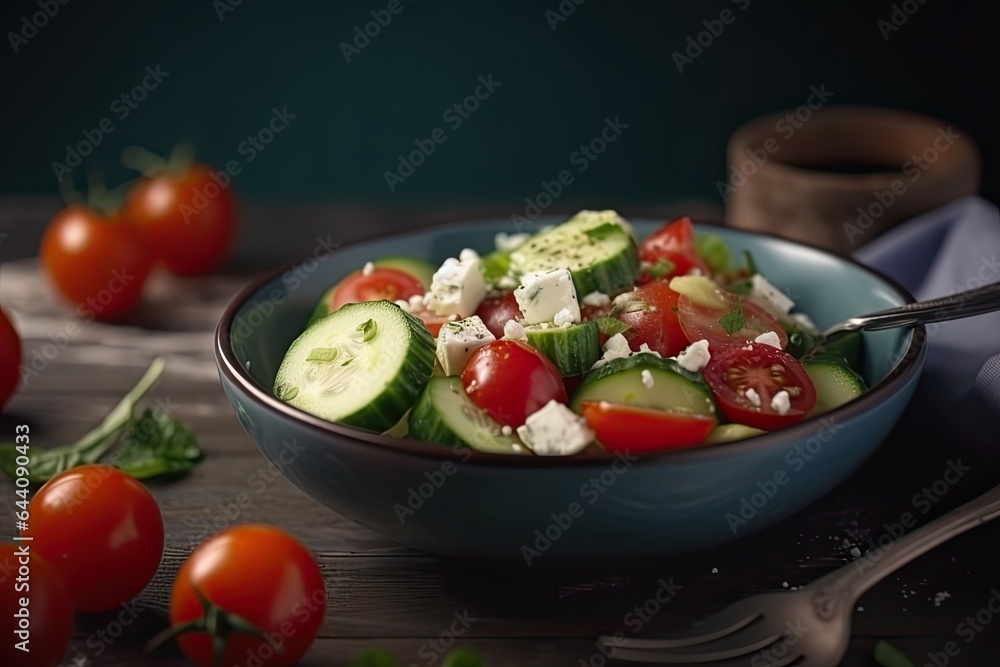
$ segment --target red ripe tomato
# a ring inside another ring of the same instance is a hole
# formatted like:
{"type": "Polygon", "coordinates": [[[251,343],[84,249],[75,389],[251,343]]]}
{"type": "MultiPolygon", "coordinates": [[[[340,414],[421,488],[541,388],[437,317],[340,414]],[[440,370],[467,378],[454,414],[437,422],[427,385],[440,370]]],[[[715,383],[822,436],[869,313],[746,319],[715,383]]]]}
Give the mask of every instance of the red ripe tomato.
{"type": "Polygon", "coordinates": [[[479,306],[475,314],[480,317],[492,334],[498,339],[504,337],[504,327],[509,320],[520,320],[523,316],[512,291],[494,298],[485,299],[479,306]]]}
{"type": "Polygon", "coordinates": [[[114,317],[132,308],[140,300],[142,288],[152,266],[152,259],[141,233],[133,227],[116,218],[107,218],[94,210],[75,204],[62,209],[50,222],[43,235],[39,255],[42,266],[59,291],[76,306],[80,315],[101,319],[114,317]]]}
{"type": "Polygon", "coordinates": [[[164,529],[160,510],[154,498],[140,482],[119,470],[105,466],[87,465],[65,471],[54,477],[40,488],[29,505],[30,527],[26,534],[33,536],[32,548],[50,564],[66,584],[75,609],[81,612],[97,612],[111,610],[136,596],[150,582],[158,567],[163,553],[164,529]]]}
{"type": "Polygon", "coordinates": [[[668,451],[700,445],[717,423],[712,416],[674,412],[622,405],[601,401],[586,401],[581,404],[583,415],[589,428],[594,431],[597,440],[608,452],[645,453],[668,451]]]}
{"type": "Polygon", "coordinates": [[[73,624],[73,617],[69,594],[55,571],[35,552],[25,557],[19,549],[30,548],[30,542],[22,542],[19,548],[9,544],[0,544],[0,631],[4,639],[0,644],[0,664],[23,667],[56,667],[64,659],[73,624]],[[20,598],[27,598],[30,627],[29,652],[20,651],[14,645],[23,639],[16,634],[19,618],[14,616],[21,611],[20,598]]]}
{"type": "Polygon", "coordinates": [[[816,403],[816,392],[811,379],[796,359],[787,353],[769,345],[752,343],[743,345],[731,345],[714,349],[711,360],[703,371],[704,377],[716,398],[721,411],[729,420],[765,430],[779,429],[802,420],[816,403]],[[783,415],[772,406],[772,398],[782,390],[789,395],[790,409],[783,415]],[[751,388],[756,394],[756,398],[746,396],[751,388]]]}
{"type": "Polygon", "coordinates": [[[707,266],[701,259],[696,250],[692,223],[689,217],[682,217],[671,222],[652,233],[639,246],[640,259],[644,262],[655,263],[660,260],[669,260],[674,266],[672,271],[661,277],[667,279],[675,276],[684,275],[696,268],[706,275],[710,273],[707,266]]]}
{"type": "Polygon", "coordinates": [[[505,339],[500,339],[476,350],[467,363],[461,377],[465,389],[470,399],[501,424],[516,427],[523,425],[528,416],[543,407],[551,400],[567,403],[568,397],[559,371],[547,357],[522,341],[505,339]]]}
{"type": "Polygon", "coordinates": [[[677,311],[679,294],[670,288],[667,280],[657,280],[640,286],[634,292],[635,298],[631,299],[626,311],[618,314],[618,319],[631,327],[623,334],[633,350],[637,350],[644,343],[664,357],[676,356],[686,348],[689,342],[679,322],[677,311]]]}
{"type": "Polygon", "coordinates": [[[366,275],[363,271],[357,271],[344,278],[331,293],[330,299],[329,312],[333,312],[345,304],[384,300],[394,301],[399,300],[408,300],[411,296],[424,295],[424,287],[418,279],[408,273],[390,268],[376,267],[366,275]]]}
{"type": "Polygon", "coordinates": [[[433,336],[437,337],[442,326],[449,321],[454,321],[455,318],[451,316],[440,316],[436,315],[430,311],[424,310],[412,314],[416,317],[421,320],[433,336]]]}
{"type": "Polygon", "coordinates": [[[709,307],[696,303],[686,296],[681,296],[677,305],[677,312],[681,328],[690,342],[706,339],[713,348],[721,345],[750,342],[760,335],[772,331],[778,336],[782,348],[788,347],[787,335],[782,327],[772,315],[754,302],[723,290],[717,290],[717,294],[724,300],[725,305],[718,308],[709,307]],[[741,307],[745,325],[729,334],[719,320],[731,313],[737,306],[741,307]]]}
{"type": "Polygon", "coordinates": [[[240,525],[214,535],[196,549],[179,570],[173,584],[170,601],[170,619],[182,651],[192,662],[201,667],[220,665],[257,665],[263,667],[284,667],[297,663],[312,644],[324,619],[326,607],[324,579],[312,554],[297,540],[280,529],[264,525],[240,525]],[[244,631],[247,622],[267,638],[262,639],[242,631],[239,626],[227,632],[227,622],[214,624],[216,633],[224,639],[222,656],[217,661],[213,649],[213,637],[208,631],[203,597],[212,610],[227,620],[240,617],[244,631]],[[184,632],[184,626],[200,623],[194,628],[184,632]]]}
{"type": "Polygon", "coordinates": [[[2,308],[0,308],[0,411],[15,391],[19,383],[20,378],[21,350],[20,338],[2,308]]]}
{"type": "Polygon", "coordinates": [[[210,168],[202,164],[195,164],[178,172],[166,171],[140,181],[130,192],[121,210],[121,217],[140,228],[148,240],[150,247],[171,272],[185,276],[202,275],[214,269],[224,257],[232,243],[235,233],[234,198],[230,189],[217,183],[212,177],[210,168]]]}

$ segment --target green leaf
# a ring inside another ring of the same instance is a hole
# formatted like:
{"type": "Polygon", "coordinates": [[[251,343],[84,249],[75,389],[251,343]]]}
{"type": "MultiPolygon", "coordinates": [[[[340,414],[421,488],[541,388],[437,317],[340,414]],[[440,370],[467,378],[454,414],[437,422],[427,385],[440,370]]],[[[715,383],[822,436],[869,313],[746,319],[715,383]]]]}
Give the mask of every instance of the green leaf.
{"type": "Polygon", "coordinates": [[[676,267],[674,263],[666,259],[660,259],[652,263],[643,263],[641,268],[648,272],[650,276],[653,280],[658,280],[670,274],[676,267]]]}
{"type": "Polygon", "coordinates": [[[759,273],[757,265],[750,251],[745,250],[743,254],[745,259],[748,273],[751,276],[759,273]]]}
{"type": "Polygon", "coordinates": [[[616,318],[607,316],[598,318],[595,321],[598,326],[600,332],[606,335],[611,336],[626,332],[632,327],[616,318]]]}
{"type": "Polygon", "coordinates": [[[348,667],[396,667],[395,659],[386,651],[382,649],[373,648],[363,650],[351,660],[348,667]]]}
{"type": "Polygon", "coordinates": [[[363,342],[369,342],[376,336],[377,330],[377,322],[373,319],[369,319],[358,326],[357,331],[363,332],[363,342]]]}
{"type": "Polygon", "coordinates": [[[202,453],[198,446],[197,439],[192,432],[175,419],[162,410],[147,409],[139,420],[135,422],[124,437],[123,446],[111,456],[109,462],[137,479],[145,479],[165,474],[185,472],[193,468],[202,458],[202,453]]]}
{"type": "Polygon", "coordinates": [[[469,648],[456,647],[447,653],[442,662],[440,667],[485,667],[485,663],[479,653],[469,648]]]}
{"type": "Polygon", "coordinates": [[[724,239],[718,235],[705,233],[696,235],[695,240],[696,251],[713,274],[725,273],[729,267],[731,259],[731,253],[724,239]]]}
{"type": "Polygon", "coordinates": [[[726,291],[742,296],[745,296],[752,291],[752,282],[748,279],[741,279],[730,283],[725,286],[726,291]]]}
{"type": "Polygon", "coordinates": [[[338,353],[337,348],[314,348],[309,353],[305,361],[330,362],[334,360],[338,353]]]}
{"type": "Polygon", "coordinates": [[[880,640],[875,644],[874,657],[875,661],[883,667],[914,667],[914,663],[901,651],[884,640],[880,640]]]}
{"type": "Polygon", "coordinates": [[[481,257],[480,262],[480,270],[487,285],[493,285],[509,272],[510,266],[509,252],[505,251],[495,251],[481,257]]]}
{"type": "Polygon", "coordinates": [[[742,302],[738,302],[735,308],[725,315],[719,318],[718,322],[729,335],[733,334],[746,326],[746,323],[742,308],[742,302]]]}
{"type": "MultiPolygon", "coordinates": [[[[49,449],[33,448],[29,468],[29,483],[39,484],[72,467],[98,462],[119,439],[123,431],[132,422],[137,403],[154,387],[164,370],[165,362],[162,358],[156,358],[134,388],[127,393],[118,404],[97,427],[72,444],[49,449]]],[[[15,444],[0,444],[0,469],[11,477],[15,477],[17,451],[15,444]]]]}
{"type": "Polygon", "coordinates": [[[615,234],[624,233],[623,227],[613,222],[606,222],[584,232],[584,234],[592,241],[599,241],[615,234]]]}

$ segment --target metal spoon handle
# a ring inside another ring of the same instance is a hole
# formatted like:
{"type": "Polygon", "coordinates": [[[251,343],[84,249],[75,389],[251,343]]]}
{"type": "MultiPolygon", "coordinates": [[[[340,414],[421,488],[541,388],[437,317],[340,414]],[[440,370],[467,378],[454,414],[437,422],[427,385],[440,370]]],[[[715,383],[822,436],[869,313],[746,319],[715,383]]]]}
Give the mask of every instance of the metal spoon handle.
{"type": "Polygon", "coordinates": [[[829,335],[837,331],[868,330],[873,331],[923,323],[952,320],[1000,310],[1000,282],[930,300],[916,302],[864,316],[851,318],[827,330],[824,335],[829,335]]]}

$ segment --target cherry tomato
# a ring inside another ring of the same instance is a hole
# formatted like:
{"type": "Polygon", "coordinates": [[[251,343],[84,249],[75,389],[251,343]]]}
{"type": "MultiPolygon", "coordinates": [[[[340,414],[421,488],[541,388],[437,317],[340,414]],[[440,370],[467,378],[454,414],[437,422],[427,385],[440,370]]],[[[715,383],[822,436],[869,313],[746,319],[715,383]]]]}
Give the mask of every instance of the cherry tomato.
{"type": "Polygon", "coordinates": [[[597,441],[609,452],[645,453],[675,450],[700,445],[717,423],[712,416],[675,412],[622,405],[601,401],[585,401],[581,405],[583,415],[589,428],[593,429],[597,441]]]}
{"type": "Polygon", "coordinates": [[[640,259],[645,262],[654,263],[660,260],[667,260],[674,264],[673,270],[660,277],[665,279],[689,273],[693,269],[699,269],[705,276],[709,274],[708,267],[701,259],[696,250],[692,223],[689,217],[681,217],[655,231],[642,242],[639,247],[640,259]]]}
{"type": "MultiPolygon", "coordinates": [[[[585,321],[596,321],[602,318],[609,317],[611,313],[612,306],[610,302],[603,306],[581,305],[581,319],[585,321]]],[[[610,336],[603,331],[599,332],[599,343],[601,347],[606,343],[610,336]]]]}
{"type": "Polygon", "coordinates": [[[0,645],[0,664],[23,667],[55,667],[64,659],[73,624],[73,617],[69,594],[55,571],[31,547],[30,542],[23,542],[18,546],[0,543],[0,632],[4,638],[0,645]],[[19,629],[19,618],[14,615],[21,612],[21,598],[27,598],[29,652],[20,651],[15,645],[25,639],[16,633],[19,629]],[[20,549],[29,549],[30,556],[24,556],[20,549]]]}
{"type": "Polygon", "coordinates": [[[497,297],[486,299],[480,304],[475,314],[480,317],[492,334],[498,339],[504,337],[504,327],[509,320],[520,320],[523,316],[513,292],[509,292],[497,297]]]}
{"type": "Polygon", "coordinates": [[[280,529],[264,525],[240,525],[216,534],[198,547],[181,567],[174,581],[170,601],[170,621],[175,629],[206,617],[201,596],[224,615],[241,617],[267,636],[266,640],[235,630],[225,638],[223,658],[217,662],[213,654],[213,637],[203,628],[178,635],[178,643],[186,656],[200,667],[212,667],[216,664],[283,667],[297,663],[314,641],[325,616],[326,598],[323,576],[313,556],[300,542],[280,529]]]}
{"type": "Polygon", "coordinates": [[[55,476],[40,488],[29,505],[31,519],[28,534],[33,537],[32,548],[51,565],[66,583],[75,609],[81,612],[98,612],[112,609],[136,596],[150,582],[158,567],[163,553],[164,529],[161,514],[155,499],[141,483],[117,469],[98,465],[86,465],[68,470],[55,476]]]}
{"type": "Polygon", "coordinates": [[[501,424],[517,427],[523,425],[528,416],[543,407],[552,399],[567,404],[568,398],[560,373],[551,361],[544,355],[520,340],[500,339],[476,350],[467,363],[461,377],[469,398],[501,424]]]}
{"type": "Polygon", "coordinates": [[[631,327],[623,334],[629,342],[632,349],[637,350],[644,343],[664,357],[676,356],[686,348],[689,342],[679,322],[677,308],[680,295],[669,287],[667,280],[658,280],[639,286],[634,292],[635,298],[631,299],[627,311],[619,313],[617,318],[631,327]]]}
{"type": "Polygon", "coordinates": [[[0,411],[15,391],[20,381],[20,365],[22,360],[20,338],[2,308],[0,308],[0,411]]]}
{"type": "Polygon", "coordinates": [[[703,371],[705,379],[716,398],[721,411],[729,420],[765,430],[775,430],[800,421],[816,404],[816,392],[811,379],[795,358],[783,351],[766,344],[751,343],[743,345],[731,345],[713,349],[711,360],[703,371]],[[781,415],[772,405],[772,398],[783,389],[789,395],[790,409],[781,415]],[[756,393],[756,398],[746,396],[750,388],[756,393]]]}
{"type": "Polygon", "coordinates": [[[50,222],[43,235],[39,255],[42,266],[61,293],[76,306],[80,315],[98,319],[114,317],[132,308],[140,299],[142,288],[152,266],[152,259],[141,233],[118,218],[109,218],[89,208],[75,204],[62,209],[50,222]]]}
{"type": "Polygon", "coordinates": [[[749,300],[723,290],[717,290],[717,294],[724,300],[725,305],[718,308],[709,307],[696,303],[683,294],[678,301],[677,310],[680,325],[689,342],[705,339],[713,346],[754,341],[759,335],[772,331],[778,336],[782,349],[788,346],[787,334],[774,317],[763,308],[749,300]],[[719,321],[733,311],[737,306],[741,307],[745,325],[729,334],[719,321]]]}
{"type": "Polygon", "coordinates": [[[214,180],[210,168],[201,164],[196,164],[179,172],[167,171],[142,180],[131,190],[121,210],[123,218],[141,229],[158,257],[172,273],[185,276],[202,275],[216,267],[224,257],[231,245],[235,234],[234,198],[230,189],[214,180]]]}
{"type": "Polygon", "coordinates": [[[428,310],[424,310],[412,313],[416,317],[421,320],[433,336],[438,337],[441,328],[445,323],[456,320],[451,316],[439,316],[428,310]]]}
{"type": "Polygon", "coordinates": [[[349,303],[384,300],[394,301],[399,300],[407,300],[412,296],[425,294],[423,285],[417,278],[405,272],[390,268],[378,267],[366,274],[362,271],[357,271],[344,278],[331,293],[329,311],[332,312],[349,303]]]}

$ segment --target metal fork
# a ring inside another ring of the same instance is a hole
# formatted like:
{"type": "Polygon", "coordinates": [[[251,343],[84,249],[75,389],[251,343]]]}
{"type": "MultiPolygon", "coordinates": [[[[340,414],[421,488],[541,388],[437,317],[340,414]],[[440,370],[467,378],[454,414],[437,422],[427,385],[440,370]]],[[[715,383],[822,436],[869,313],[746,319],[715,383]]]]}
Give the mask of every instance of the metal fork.
{"type": "Polygon", "coordinates": [[[620,660],[665,664],[705,664],[718,666],[780,667],[793,664],[797,667],[834,667],[839,664],[849,645],[852,612],[859,597],[872,586],[907,563],[953,537],[1000,516],[1000,490],[999,486],[974,500],[951,511],[909,534],[874,550],[794,592],[777,592],[755,595],[733,604],[685,632],[655,639],[600,637],[599,641],[608,649],[607,653],[620,660]]]}

